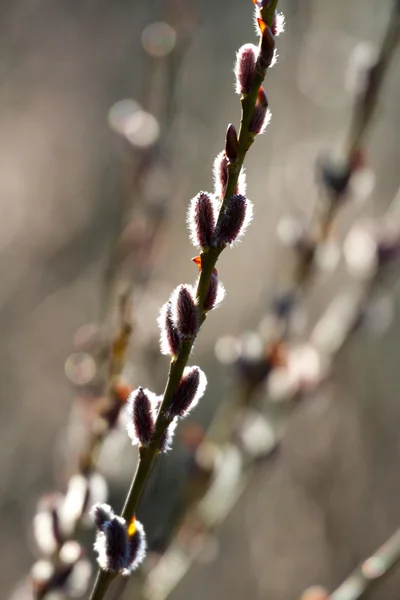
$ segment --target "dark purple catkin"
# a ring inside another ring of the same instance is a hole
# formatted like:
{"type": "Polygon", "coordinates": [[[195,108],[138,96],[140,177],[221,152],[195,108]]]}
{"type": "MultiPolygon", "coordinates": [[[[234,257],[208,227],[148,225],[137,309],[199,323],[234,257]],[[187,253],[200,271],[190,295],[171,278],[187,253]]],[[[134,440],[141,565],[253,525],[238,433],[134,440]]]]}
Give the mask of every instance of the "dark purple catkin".
{"type": "Polygon", "coordinates": [[[195,298],[195,294],[192,286],[186,285],[180,285],[174,291],[171,296],[172,311],[174,324],[179,334],[182,338],[194,338],[198,330],[199,322],[198,308],[195,298]]]}
{"type": "Polygon", "coordinates": [[[176,356],[179,352],[181,345],[181,340],[178,332],[174,324],[172,310],[172,305],[170,301],[162,306],[158,320],[158,324],[160,329],[160,345],[161,353],[165,355],[176,356]]]}
{"type": "MultiPolygon", "coordinates": [[[[214,161],[213,168],[214,188],[215,196],[219,199],[224,197],[228,179],[228,166],[229,162],[226,151],[221,151],[216,157],[214,161]]],[[[246,178],[244,168],[242,168],[239,175],[238,182],[235,193],[246,194],[246,178]]]]}
{"type": "Polygon", "coordinates": [[[199,192],[191,201],[189,205],[187,220],[190,233],[190,239],[194,245],[202,248],[206,248],[210,247],[212,243],[215,225],[214,200],[208,192],[199,192]]]}
{"type": "Polygon", "coordinates": [[[197,366],[185,368],[183,375],[179,384],[178,388],[172,398],[168,410],[169,417],[178,417],[183,418],[189,413],[191,409],[195,407],[200,399],[203,395],[207,384],[207,380],[203,371],[197,366]]]}
{"type": "Polygon", "coordinates": [[[103,531],[98,533],[94,547],[98,554],[98,563],[103,570],[115,572],[119,572],[127,568],[129,564],[129,544],[125,521],[119,517],[113,516],[111,520],[106,522],[103,527],[103,531]]]}
{"type": "Polygon", "coordinates": [[[126,409],[128,417],[127,430],[133,444],[146,445],[150,442],[154,429],[154,415],[153,411],[154,401],[154,394],[148,390],[140,387],[129,396],[126,409]]]}
{"type": "Polygon", "coordinates": [[[252,204],[245,196],[239,195],[234,195],[227,200],[219,223],[217,226],[215,236],[215,242],[216,246],[223,246],[227,244],[231,244],[239,238],[245,231],[252,218],[253,211],[252,204]]]}
{"type": "Polygon", "coordinates": [[[235,69],[235,81],[236,79],[235,89],[238,94],[247,94],[249,93],[254,75],[256,62],[258,53],[258,50],[256,46],[252,44],[245,44],[238,50],[236,58],[235,69]]]}
{"type": "Polygon", "coordinates": [[[238,159],[239,155],[239,147],[236,129],[233,124],[230,124],[227,129],[226,135],[225,148],[225,153],[231,164],[232,163],[236,163],[238,159]]]}
{"type": "Polygon", "coordinates": [[[106,571],[117,572],[123,575],[128,575],[137,568],[144,558],[146,553],[146,539],[144,529],[141,523],[134,518],[128,528],[125,519],[114,514],[110,506],[103,504],[96,504],[91,511],[92,516],[99,528],[94,546],[94,548],[98,555],[97,561],[101,569],[106,571]]]}
{"type": "Polygon", "coordinates": [[[270,113],[268,109],[268,102],[266,94],[263,88],[261,87],[258,94],[252,117],[249,128],[249,132],[255,135],[263,133],[270,120],[270,113]]]}
{"type": "Polygon", "coordinates": [[[266,69],[272,66],[275,61],[275,40],[271,30],[268,26],[264,21],[260,21],[260,28],[262,37],[259,58],[259,62],[262,68],[266,69]]]}
{"type": "Polygon", "coordinates": [[[217,273],[212,273],[208,290],[206,297],[204,301],[203,307],[205,311],[209,311],[216,307],[223,299],[225,295],[225,289],[223,285],[219,280],[217,273]]]}

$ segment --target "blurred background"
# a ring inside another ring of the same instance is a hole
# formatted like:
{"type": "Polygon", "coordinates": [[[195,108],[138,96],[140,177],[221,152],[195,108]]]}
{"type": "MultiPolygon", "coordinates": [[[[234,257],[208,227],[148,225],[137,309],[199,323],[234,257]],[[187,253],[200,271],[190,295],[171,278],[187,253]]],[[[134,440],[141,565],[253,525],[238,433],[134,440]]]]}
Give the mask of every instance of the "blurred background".
{"type": "MultiPolygon", "coordinates": [[[[156,316],[174,286],[198,277],[186,228],[186,204],[200,189],[212,190],[212,163],[223,147],[226,127],[240,119],[240,102],[233,89],[233,61],[238,46],[255,41],[251,0],[209,2],[196,0],[80,0],[4,0],[0,5],[0,324],[1,416],[0,451],[0,595],[8,599],[28,574],[37,555],[31,522],[43,493],[65,492],[102,388],[109,343],[119,325],[122,297],[127,298],[132,332],[123,371],[124,383],[163,392],[169,360],[159,354],[156,316]]],[[[177,550],[162,573],[148,582],[147,598],[165,598],[171,586],[171,598],[286,599],[299,597],[306,587],[318,582],[332,590],[400,525],[400,405],[398,395],[399,296],[395,269],[379,288],[364,327],[359,328],[329,366],[329,376],[292,412],[285,403],[274,402],[272,425],[263,410],[271,393],[262,384],[257,391],[257,422],[238,451],[214,425],[213,442],[200,446],[217,409],[237,397],[235,361],[241,353],[258,359],[276,290],[286,290],[293,272],[292,231],[298,220],[312,213],[319,197],[314,166],[320,153],[340,147],[348,131],[360,71],[375,57],[390,16],[392,1],[281,0],[279,7],[286,16],[286,33],[277,39],[278,63],[267,75],[265,85],[273,118],[265,135],[257,139],[246,160],[248,195],[255,204],[255,219],[241,245],[223,253],[217,269],[228,293],[222,307],[206,320],[191,360],[206,371],[209,383],[205,398],[190,419],[179,428],[173,450],[158,461],[140,510],[152,550],[143,577],[155,566],[173,538],[195,559],[189,561],[177,550]],[[178,523],[215,480],[215,464],[223,474],[221,486],[176,538],[178,523]]],[[[341,245],[355,221],[380,218],[392,206],[399,186],[400,135],[400,57],[393,56],[366,144],[366,166],[337,220],[332,237],[298,311],[295,340],[307,340],[332,299],[342,291],[357,296],[341,245]]],[[[123,428],[115,427],[100,450],[99,469],[109,483],[109,502],[119,511],[137,461],[123,428]]],[[[400,572],[393,574],[374,594],[386,599],[397,598],[400,572]]],[[[95,532],[88,530],[81,537],[89,548],[95,532]]]]}

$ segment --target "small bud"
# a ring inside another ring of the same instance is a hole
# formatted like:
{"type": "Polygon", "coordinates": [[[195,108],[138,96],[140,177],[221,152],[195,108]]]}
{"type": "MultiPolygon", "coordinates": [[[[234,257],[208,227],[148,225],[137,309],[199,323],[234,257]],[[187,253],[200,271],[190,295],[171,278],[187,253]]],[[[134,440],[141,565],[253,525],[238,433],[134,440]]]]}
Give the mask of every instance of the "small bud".
{"type": "Polygon", "coordinates": [[[236,93],[241,94],[247,94],[249,93],[254,75],[256,60],[257,60],[258,50],[256,46],[252,44],[245,44],[239,49],[237,53],[235,66],[236,86],[236,93]]]}
{"type": "Polygon", "coordinates": [[[266,94],[263,88],[261,87],[258,94],[252,117],[249,128],[249,132],[253,134],[262,134],[264,131],[270,120],[270,113],[268,109],[268,102],[266,94]]]}
{"type": "Polygon", "coordinates": [[[172,398],[168,410],[169,417],[178,417],[182,418],[187,416],[191,409],[195,407],[200,399],[203,395],[207,384],[207,380],[203,371],[198,367],[187,367],[185,369],[177,390],[172,398]]]}
{"type": "MultiPolygon", "coordinates": [[[[224,151],[218,154],[214,161],[213,169],[214,187],[214,191],[217,198],[222,198],[224,197],[228,180],[228,167],[229,161],[226,152],[224,151]]],[[[235,193],[246,194],[246,178],[244,168],[242,168],[238,178],[238,182],[235,193]]]]}
{"type": "Polygon", "coordinates": [[[230,124],[227,129],[226,136],[225,149],[225,153],[230,162],[233,163],[237,162],[238,158],[238,153],[239,149],[236,129],[233,124],[230,124]]]}
{"type": "Polygon", "coordinates": [[[329,157],[325,156],[317,160],[318,178],[322,185],[326,188],[327,192],[338,200],[342,200],[349,190],[349,185],[352,173],[351,165],[344,161],[335,160],[329,157]]]}
{"type": "Polygon", "coordinates": [[[101,568],[106,571],[117,572],[123,575],[128,575],[143,561],[146,551],[146,540],[143,526],[134,518],[128,528],[125,520],[121,517],[115,516],[111,508],[107,505],[102,505],[98,504],[93,507],[91,513],[97,525],[100,524],[94,547],[98,554],[98,563],[101,568]]]}
{"type": "Polygon", "coordinates": [[[202,267],[202,257],[200,255],[193,258],[192,257],[192,262],[194,262],[198,268],[198,269],[201,273],[202,267]]]}
{"type": "Polygon", "coordinates": [[[203,306],[204,310],[209,311],[216,307],[223,299],[225,295],[225,289],[222,283],[219,281],[218,274],[215,269],[211,276],[208,290],[203,306]]]}
{"type": "Polygon", "coordinates": [[[159,451],[163,453],[167,452],[171,449],[172,445],[173,438],[178,422],[177,418],[174,418],[165,431],[160,441],[159,447],[159,451]]]}
{"type": "Polygon", "coordinates": [[[162,354],[167,355],[175,356],[179,353],[181,342],[178,332],[173,322],[172,309],[172,305],[170,301],[162,306],[158,320],[158,324],[160,329],[160,348],[162,354]]]}
{"type": "Polygon", "coordinates": [[[199,321],[198,313],[198,309],[193,288],[188,285],[179,285],[171,296],[172,311],[174,324],[179,334],[182,338],[193,338],[197,333],[199,321]]]}
{"type": "Polygon", "coordinates": [[[154,431],[154,416],[153,411],[155,394],[146,389],[140,387],[132,393],[127,404],[127,411],[128,419],[127,428],[128,434],[131,439],[133,444],[147,445],[150,441],[154,431]]]}
{"type": "Polygon", "coordinates": [[[217,225],[215,236],[215,242],[217,246],[222,246],[227,244],[231,244],[239,238],[245,231],[252,218],[253,210],[252,204],[245,196],[239,195],[235,195],[227,200],[219,225],[217,225]]]}
{"type": "Polygon", "coordinates": [[[281,293],[281,294],[275,297],[272,304],[272,312],[280,319],[286,319],[291,313],[295,305],[296,299],[296,294],[292,291],[281,293]]]}
{"type": "Polygon", "coordinates": [[[190,238],[193,244],[202,248],[206,248],[211,246],[212,242],[215,225],[214,204],[213,200],[207,192],[201,192],[192,199],[189,205],[187,221],[190,232],[190,238]]]}
{"type": "Polygon", "coordinates": [[[275,48],[275,40],[271,30],[268,26],[261,18],[257,19],[262,38],[259,58],[258,58],[260,66],[265,70],[272,66],[275,62],[276,57],[275,48]]]}

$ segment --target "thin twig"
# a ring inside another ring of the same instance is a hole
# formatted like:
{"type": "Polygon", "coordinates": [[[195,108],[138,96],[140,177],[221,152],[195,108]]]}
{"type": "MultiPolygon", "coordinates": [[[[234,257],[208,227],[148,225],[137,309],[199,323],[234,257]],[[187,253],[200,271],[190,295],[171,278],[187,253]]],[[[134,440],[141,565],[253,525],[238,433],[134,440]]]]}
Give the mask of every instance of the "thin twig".
{"type": "Polygon", "coordinates": [[[358,567],[352,573],[330,596],[330,600],[358,600],[362,598],[371,591],[387,577],[394,567],[398,565],[400,561],[400,530],[397,530],[374,554],[367,559],[358,567]]]}
{"type": "MultiPolygon", "coordinates": [[[[338,213],[343,205],[343,198],[348,192],[348,187],[351,177],[358,167],[359,152],[361,151],[378,103],[380,92],[387,72],[400,40],[400,0],[395,0],[381,44],[377,61],[367,70],[365,87],[355,100],[350,124],[344,150],[344,163],[341,167],[342,176],[348,176],[347,183],[339,190],[324,183],[322,196],[316,210],[314,229],[310,240],[311,246],[315,238],[315,247],[305,251],[298,251],[292,294],[296,296],[304,291],[311,279],[314,272],[316,252],[318,244],[327,240],[338,213]]],[[[291,309],[286,314],[282,329],[284,338],[288,332],[291,309]]]]}

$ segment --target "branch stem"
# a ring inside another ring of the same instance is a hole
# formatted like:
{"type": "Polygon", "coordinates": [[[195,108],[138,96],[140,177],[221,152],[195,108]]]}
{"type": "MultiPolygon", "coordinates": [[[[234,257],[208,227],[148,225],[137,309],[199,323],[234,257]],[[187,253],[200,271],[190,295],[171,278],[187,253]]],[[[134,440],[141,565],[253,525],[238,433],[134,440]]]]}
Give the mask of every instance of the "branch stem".
{"type": "MultiPolygon", "coordinates": [[[[167,382],[162,402],[157,416],[153,438],[149,445],[140,449],[138,465],[129,490],[121,515],[128,523],[133,517],[137,509],[146,484],[159,451],[160,441],[171,421],[165,416],[171,400],[178,386],[189,358],[195,339],[184,340],[177,357],[171,360],[167,382]]],[[[246,155],[254,140],[255,136],[249,129],[255,106],[259,89],[264,79],[267,69],[263,67],[261,61],[257,60],[255,72],[249,93],[241,98],[242,113],[238,141],[239,152],[237,162],[228,164],[228,180],[218,216],[218,222],[223,214],[227,200],[235,193],[239,177],[246,155]]],[[[224,247],[211,247],[201,252],[201,272],[196,292],[200,316],[200,327],[206,318],[206,312],[204,308],[204,302],[208,291],[213,270],[224,247]]],[[[91,600],[103,600],[110,584],[116,575],[99,570],[90,599],[91,600]]],[[[278,0],[274,0],[271,4],[274,8],[272,14],[267,16],[267,22],[270,27],[278,0]]]]}
{"type": "Polygon", "coordinates": [[[372,590],[378,584],[385,578],[400,561],[400,529],[399,529],[370,557],[354,570],[352,574],[330,595],[330,600],[359,600],[372,590]]]}

